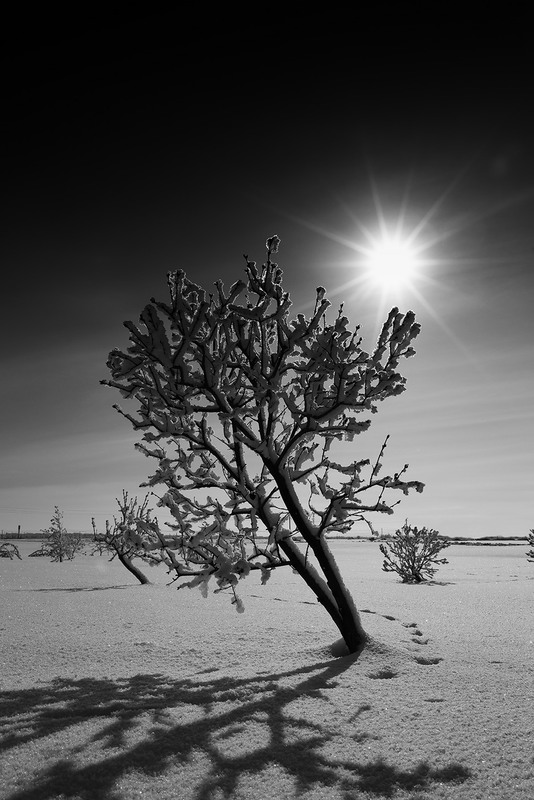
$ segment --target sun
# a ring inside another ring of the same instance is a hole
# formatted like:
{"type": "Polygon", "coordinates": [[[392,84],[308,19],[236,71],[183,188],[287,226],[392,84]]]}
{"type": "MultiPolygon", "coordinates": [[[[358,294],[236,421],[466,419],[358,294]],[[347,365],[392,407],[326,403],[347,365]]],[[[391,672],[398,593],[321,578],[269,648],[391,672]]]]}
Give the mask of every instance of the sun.
{"type": "Polygon", "coordinates": [[[388,308],[417,304],[434,317],[431,299],[440,288],[439,273],[451,260],[440,258],[439,252],[444,241],[454,235],[456,227],[441,222],[437,216],[442,204],[452,187],[448,187],[428,208],[418,203],[411,206],[408,184],[397,204],[390,198],[386,203],[381,197],[375,182],[371,176],[371,202],[364,215],[357,214],[350,205],[338,198],[340,210],[349,217],[350,226],[339,233],[303,218],[287,215],[292,220],[348,250],[348,257],[342,256],[330,262],[331,266],[340,270],[328,292],[330,300],[340,295],[344,302],[357,297],[371,303],[379,316],[388,308]]]}
{"type": "Polygon", "coordinates": [[[409,285],[416,276],[418,265],[418,259],[417,252],[408,239],[404,239],[399,235],[389,235],[386,231],[379,240],[372,241],[370,247],[366,248],[367,252],[364,264],[368,272],[368,279],[384,288],[393,288],[409,285]]]}

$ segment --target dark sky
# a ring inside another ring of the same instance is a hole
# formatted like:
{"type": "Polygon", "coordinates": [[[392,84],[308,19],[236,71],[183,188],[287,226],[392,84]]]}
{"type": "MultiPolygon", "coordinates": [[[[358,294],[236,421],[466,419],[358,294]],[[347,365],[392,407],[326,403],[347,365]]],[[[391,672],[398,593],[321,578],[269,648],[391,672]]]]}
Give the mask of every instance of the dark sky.
{"type": "Polygon", "coordinates": [[[127,344],[122,320],[135,318],[152,295],[164,296],[166,270],[181,267],[206,287],[220,276],[229,283],[242,276],[244,252],[261,262],[266,237],[276,232],[283,240],[279,259],[296,308],[309,309],[316,285],[324,284],[335,303],[343,299],[354,322],[363,322],[371,340],[387,303],[414,308],[423,326],[416,358],[407,365],[408,391],[377,417],[376,438],[360,447],[374,447],[385,432],[391,433],[391,471],[410,461],[413,477],[428,483],[424,494],[402,504],[400,515],[450,534],[524,534],[531,523],[533,477],[533,295],[534,129],[530,56],[514,33],[509,39],[453,33],[439,39],[434,21],[392,20],[386,29],[344,18],[327,19],[322,11],[286,29],[279,18],[241,20],[175,21],[157,13],[132,25],[118,13],[70,22],[62,36],[34,28],[30,37],[20,26],[4,34],[4,145],[2,149],[2,378],[0,528],[37,530],[46,526],[56,503],[64,510],[68,527],[89,530],[91,517],[108,518],[123,487],[135,494],[151,466],[131,448],[136,438],[110,406],[119,399],[99,385],[110,348],[127,344]],[[407,226],[419,226],[429,264],[419,283],[395,296],[363,285],[355,249],[362,225],[373,231],[380,215],[392,222],[403,207],[407,226]]]}

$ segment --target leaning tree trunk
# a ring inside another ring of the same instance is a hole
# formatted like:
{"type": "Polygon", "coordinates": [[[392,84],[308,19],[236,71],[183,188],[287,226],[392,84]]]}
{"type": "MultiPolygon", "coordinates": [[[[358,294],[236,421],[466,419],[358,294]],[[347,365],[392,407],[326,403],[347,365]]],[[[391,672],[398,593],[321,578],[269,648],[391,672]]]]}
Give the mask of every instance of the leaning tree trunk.
{"type": "MultiPolygon", "coordinates": [[[[367,640],[356,605],[345,583],[326,540],[323,536],[317,536],[316,532],[310,529],[310,523],[303,510],[290,479],[278,472],[273,463],[266,461],[277,484],[285,504],[298,530],[313,553],[319,565],[322,575],[306,559],[292,538],[280,539],[278,545],[290,562],[292,567],[297,571],[315,594],[318,600],[329,614],[338,628],[350,653],[357,653],[362,649],[367,640]]],[[[268,508],[264,505],[262,517],[268,528],[272,530],[276,518],[268,508]]]]}
{"type": "Polygon", "coordinates": [[[129,557],[124,554],[117,552],[118,557],[120,562],[131,572],[142,585],[150,584],[150,582],[146,576],[138,567],[134,565],[129,557]]]}
{"type": "Polygon", "coordinates": [[[331,617],[338,628],[350,653],[357,653],[362,649],[367,640],[367,635],[362,625],[361,620],[351,595],[345,584],[326,542],[320,539],[313,542],[310,546],[321,568],[324,579],[318,572],[304,557],[295,542],[291,538],[279,542],[279,546],[290,562],[292,567],[298,572],[331,617]]]}

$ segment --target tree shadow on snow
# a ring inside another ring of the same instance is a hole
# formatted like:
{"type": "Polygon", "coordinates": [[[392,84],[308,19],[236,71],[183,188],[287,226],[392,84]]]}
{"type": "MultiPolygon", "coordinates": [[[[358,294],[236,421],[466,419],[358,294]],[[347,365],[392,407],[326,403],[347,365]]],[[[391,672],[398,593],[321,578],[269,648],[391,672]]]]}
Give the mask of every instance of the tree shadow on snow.
{"type": "Polygon", "coordinates": [[[132,587],[137,588],[139,584],[135,584],[127,584],[107,586],[87,587],[60,587],[46,588],[14,589],[14,591],[29,592],[77,592],[100,591],[106,591],[112,589],[127,589],[132,587]]]}
{"type": "MultiPolygon", "coordinates": [[[[0,692],[0,728],[7,732],[0,740],[0,753],[32,742],[32,760],[38,759],[38,742],[52,736],[43,746],[49,759],[46,766],[37,772],[30,785],[12,793],[5,800],[52,800],[57,797],[87,800],[127,800],[118,785],[127,775],[157,776],[197,762],[195,800],[209,800],[214,797],[232,798],[242,777],[262,779],[261,773],[274,767],[292,781],[296,797],[317,785],[337,787],[350,800],[363,790],[378,797],[393,797],[398,789],[422,790],[437,781],[459,783],[467,779],[471,772],[458,763],[437,770],[424,761],[411,770],[403,770],[383,760],[361,761],[349,759],[339,738],[338,709],[328,710],[328,690],[336,686],[335,678],[354,663],[354,655],[288,671],[238,678],[214,676],[210,667],[191,679],[173,680],[161,674],[143,674],[124,679],[57,679],[36,688],[0,692]],[[51,763],[49,753],[55,746],[63,755],[51,763]],[[57,745],[53,738],[56,733],[71,746],[57,745]],[[306,699],[314,698],[305,714],[301,706],[306,699]]],[[[370,736],[362,728],[361,716],[372,708],[367,704],[350,708],[351,737],[357,745],[370,736]]]]}

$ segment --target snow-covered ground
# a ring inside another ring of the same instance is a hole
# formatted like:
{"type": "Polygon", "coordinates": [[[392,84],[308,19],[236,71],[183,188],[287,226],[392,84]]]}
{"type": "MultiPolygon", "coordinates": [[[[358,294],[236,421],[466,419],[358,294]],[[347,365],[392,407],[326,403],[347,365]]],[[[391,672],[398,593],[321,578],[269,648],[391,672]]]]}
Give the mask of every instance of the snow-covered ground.
{"type": "Polygon", "coordinates": [[[534,788],[534,567],[525,557],[526,546],[494,547],[451,546],[445,553],[450,563],[441,567],[430,585],[402,585],[396,575],[383,573],[377,543],[334,541],[333,548],[372,640],[359,657],[333,658],[331,648],[339,634],[300,578],[284,568],[275,572],[265,587],[254,574],[240,584],[246,612],[238,615],[225,594],[202,598],[198,589],[176,591],[163,568],[144,568],[154,585],[140,586],[118,562],[84,555],[62,565],[25,557],[40,543],[17,541],[23,561],[0,559],[0,774],[0,797],[12,800],[129,800],[134,797],[181,800],[293,800],[355,800],[359,798],[445,798],[459,800],[533,800],[534,788]]]}

